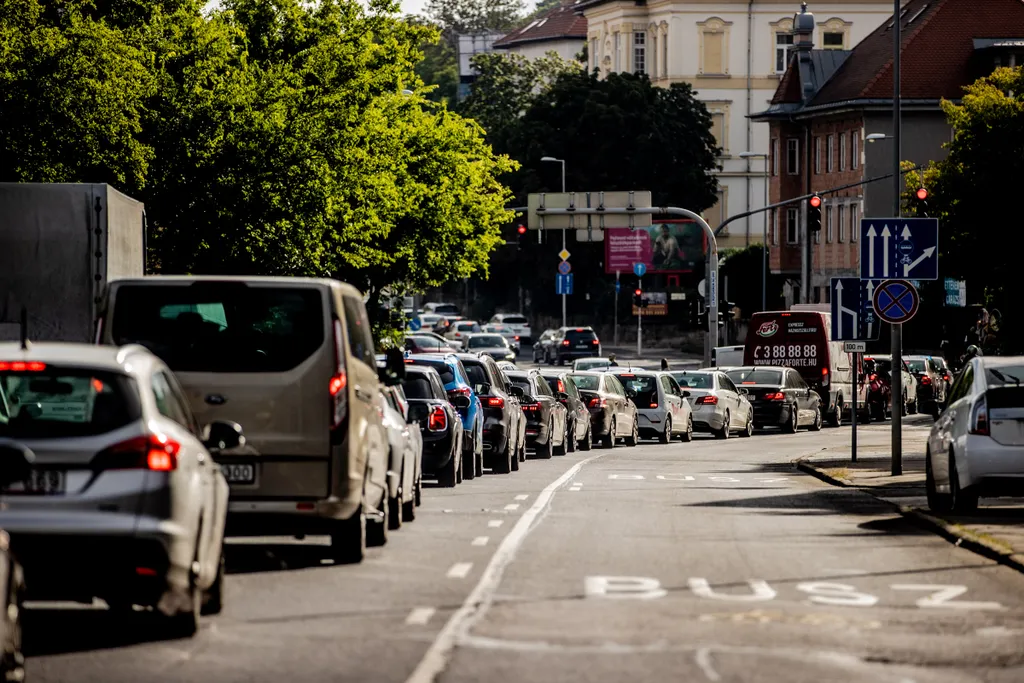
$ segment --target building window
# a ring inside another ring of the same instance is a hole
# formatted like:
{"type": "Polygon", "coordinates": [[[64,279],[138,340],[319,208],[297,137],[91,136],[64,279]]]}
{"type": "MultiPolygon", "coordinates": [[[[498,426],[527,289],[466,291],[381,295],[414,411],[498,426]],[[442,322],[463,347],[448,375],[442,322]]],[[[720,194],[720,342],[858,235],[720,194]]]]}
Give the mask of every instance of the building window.
{"type": "Polygon", "coordinates": [[[779,32],[775,34],[776,41],[775,50],[775,71],[779,74],[784,73],[788,67],[790,50],[793,48],[794,36],[790,33],[785,33],[779,32]]]}
{"type": "Polygon", "coordinates": [[[845,205],[839,205],[837,208],[838,239],[841,244],[846,241],[845,205]]]}
{"type": "Polygon", "coordinates": [[[814,174],[821,174],[821,139],[819,135],[814,138],[815,153],[814,151],[814,174]]]}
{"type": "Polygon", "coordinates": [[[839,134],[839,171],[846,171],[847,151],[847,144],[846,146],[847,139],[845,134],[839,134]]]}
{"type": "Polygon", "coordinates": [[[859,203],[850,204],[849,218],[850,216],[850,242],[857,242],[860,228],[859,221],[859,203]]]}
{"type": "Polygon", "coordinates": [[[823,49],[829,49],[842,50],[844,47],[844,41],[845,35],[841,32],[836,33],[834,32],[825,32],[823,35],[823,49]]]}
{"type": "Polygon", "coordinates": [[[636,31],[633,35],[633,72],[637,74],[642,74],[646,73],[646,33],[643,31],[636,31]]]}
{"type": "Polygon", "coordinates": [[[668,28],[665,26],[662,41],[662,60],[661,64],[663,77],[668,77],[668,28]]]}
{"type": "Polygon", "coordinates": [[[852,26],[852,22],[847,22],[837,17],[834,17],[824,22],[819,24],[820,30],[820,44],[824,50],[843,50],[846,46],[846,39],[852,26]]]}
{"type": "Polygon", "coordinates": [[[799,244],[798,210],[795,208],[787,208],[786,213],[786,240],[788,244],[799,244]]]}
{"type": "Polygon", "coordinates": [[[792,138],[787,140],[787,173],[790,175],[795,175],[799,174],[799,140],[792,138]]]}
{"type": "Polygon", "coordinates": [[[777,208],[770,211],[770,239],[772,245],[778,245],[778,231],[779,211],[777,208]]]}
{"type": "Polygon", "coordinates": [[[700,73],[706,75],[723,75],[728,74],[728,61],[727,57],[728,51],[727,40],[729,23],[717,18],[712,18],[698,24],[701,40],[701,54],[700,73]]]}
{"type": "Polygon", "coordinates": [[[829,134],[826,138],[826,171],[831,174],[834,170],[834,135],[829,134]]]}
{"type": "Polygon", "coordinates": [[[614,35],[613,60],[613,68],[616,73],[620,72],[621,68],[621,61],[620,57],[621,53],[620,36],[620,32],[615,32],[614,35]]]}
{"type": "Polygon", "coordinates": [[[655,28],[651,35],[651,66],[652,66],[650,74],[653,78],[657,78],[659,74],[658,65],[658,37],[655,28]]]}
{"type": "Polygon", "coordinates": [[[779,158],[780,154],[780,144],[778,138],[772,140],[771,148],[772,166],[772,176],[779,176],[779,166],[780,162],[779,158]]]}
{"type": "Polygon", "coordinates": [[[724,111],[717,110],[710,112],[712,121],[711,131],[715,138],[718,145],[721,149],[721,154],[726,155],[728,148],[726,134],[726,116],[724,111]]]}
{"type": "Polygon", "coordinates": [[[835,238],[833,216],[833,207],[831,204],[826,207],[826,232],[827,236],[826,239],[828,243],[833,243],[835,238]]]}
{"type": "Polygon", "coordinates": [[[590,40],[589,57],[589,62],[591,71],[599,66],[599,61],[598,49],[599,41],[596,37],[590,40]]]}
{"type": "Polygon", "coordinates": [[[860,135],[858,129],[850,132],[851,144],[851,168],[855,170],[859,168],[860,162],[860,135]]]}

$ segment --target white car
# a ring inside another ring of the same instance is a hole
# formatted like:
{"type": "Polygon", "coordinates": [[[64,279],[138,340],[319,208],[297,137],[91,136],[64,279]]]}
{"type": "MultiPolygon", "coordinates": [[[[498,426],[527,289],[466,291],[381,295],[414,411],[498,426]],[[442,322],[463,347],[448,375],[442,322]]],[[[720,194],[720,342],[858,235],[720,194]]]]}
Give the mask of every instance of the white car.
{"type": "Polygon", "coordinates": [[[379,399],[381,403],[384,425],[390,446],[388,472],[388,523],[391,530],[400,528],[403,522],[414,521],[416,501],[421,497],[423,440],[419,423],[409,421],[409,407],[401,386],[390,386],[381,390],[379,399]]]}
{"type": "Polygon", "coordinates": [[[500,313],[492,316],[489,323],[507,325],[511,327],[519,337],[519,341],[523,344],[529,345],[532,344],[532,331],[528,319],[520,313],[500,313]]]}
{"type": "Polygon", "coordinates": [[[9,533],[27,577],[28,599],[91,602],[97,596],[122,617],[129,618],[137,604],[162,616],[168,636],[191,637],[198,631],[200,614],[220,613],[223,602],[224,562],[223,547],[229,492],[225,475],[211,456],[246,448],[239,424],[219,421],[200,427],[176,378],[162,361],[138,344],[120,347],[59,343],[37,343],[26,349],[11,342],[0,344],[0,454],[5,468],[0,526],[9,533]]]}
{"type": "Polygon", "coordinates": [[[688,400],[693,410],[694,430],[714,433],[717,438],[728,438],[734,430],[742,437],[752,436],[754,429],[752,405],[748,399],[745,390],[738,389],[727,375],[720,370],[683,370],[670,373],[684,392],[689,392],[688,400]]]}
{"type": "Polygon", "coordinates": [[[963,369],[954,382],[948,395],[947,407],[932,426],[926,448],[926,486],[928,505],[932,511],[968,513],[976,509],[980,497],[1024,496],[1024,386],[1024,357],[974,357],[963,369]]]}
{"type": "Polygon", "coordinates": [[[423,313],[440,314],[443,316],[458,316],[460,313],[460,309],[454,304],[443,302],[430,302],[423,305],[423,313]]]}
{"type": "MultiPolygon", "coordinates": [[[[902,378],[901,382],[903,395],[902,410],[902,415],[917,414],[919,405],[917,388],[919,383],[911,370],[905,357],[903,361],[902,378]]],[[[871,359],[875,361],[876,368],[892,375],[892,356],[888,354],[873,354],[869,356],[865,356],[865,360],[871,359]]]]}
{"type": "Polygon", "coordinates": [[[499,323],[489,323],[483,326],[483,332],[495,334],[499,334],[505,338],[514,350],[517,356],[521,350],[521,337],[512,326],[499,323]]]}
{"type": "Polygon", "coordinates": [[[459,320],[453,324],[450,328],[444,335],[445,338],[456,341],[460,346],[462,342],[468,335],[481,332],[481,328],[478,322],[470,320],[459,320]]]}
{"type": "Polygon", "coordinates": [[[598,371],[613,367],[610,359],[603,357],[580,358],[573,362],[572,372],[589,371],[598,371]]]}
{"type": "Polygon", "coordinates": [[[632,399],[637,409],[639,431],[641,438],[656,438],[664,445],[678,437],[685,442],[691,442],[694,430],[694,423],[692,407],[687,399],[687,393],[668,372],[616,367],[606,368],[608,373],[616,376],[625,387],[636,393],[632,399]]]}

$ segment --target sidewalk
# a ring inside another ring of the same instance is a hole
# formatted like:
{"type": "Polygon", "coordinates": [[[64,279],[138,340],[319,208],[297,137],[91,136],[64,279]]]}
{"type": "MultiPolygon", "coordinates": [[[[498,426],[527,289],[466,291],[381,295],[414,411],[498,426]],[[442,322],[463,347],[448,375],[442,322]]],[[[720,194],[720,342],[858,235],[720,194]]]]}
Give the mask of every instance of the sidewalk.
{"type": "Polygon", "coordinates": [[[928,418],[905,418],[903,436],[903,475],[891,476],[890,424],[875,423],[858,431],[858,462],[851,463],[849,439],[842,445],[798,458],[795,462],[798,468],[834,485],[856,488],[891,504],[906,516],[935,531],[957,545],[966,548],[1024,572],[1024,498],[982,498],[978,511],[970,515],[936,514],[927,509],[925,487],[925,444],[932,421],[928,418]]]}

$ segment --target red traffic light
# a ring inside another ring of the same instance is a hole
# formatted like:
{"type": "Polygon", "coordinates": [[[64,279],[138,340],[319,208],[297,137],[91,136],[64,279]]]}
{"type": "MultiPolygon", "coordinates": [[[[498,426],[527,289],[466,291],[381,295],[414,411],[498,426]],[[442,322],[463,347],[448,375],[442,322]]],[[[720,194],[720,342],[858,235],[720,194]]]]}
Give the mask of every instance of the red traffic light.
{"type": "Polygon", "coordinates": [[[638,288],[638,289],[635,290],[635,295],[637,296],[641,296],[642,294],[642,290],[638,288]]]}
{"type": "Polygon", "coordinates": [[[518,233],[518,234],[522,235],[526,233],[527,229],[524,225],[520,224],[517,229],[518,233]]]}
{"type": "Polygon", "coordinates": [[[921,187],[916,192],[916,196],[918,200],[923,201],[927,199],[929,194],[927,188],[921,187]]]}
{"type": "Polygon", "coordinates": [[[822,205],[822,200],[820,196],[815,195],[810,198],[809,201],[810,206],[814,208],[818,208],[822,205]]]}

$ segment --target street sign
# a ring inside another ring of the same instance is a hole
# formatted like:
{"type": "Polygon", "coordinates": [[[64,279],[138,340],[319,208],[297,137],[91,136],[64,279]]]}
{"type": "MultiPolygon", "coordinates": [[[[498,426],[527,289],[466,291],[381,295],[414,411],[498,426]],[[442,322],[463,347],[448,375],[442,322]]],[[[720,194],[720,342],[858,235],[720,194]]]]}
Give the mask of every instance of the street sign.
{"type": "Polygon", "coordinates": [[[570,262],[562,260],[559,264],[557,268],[559,274],[564,275],[568,275],[571,271],[571,267],[570,262]]]}
{"type": "Polygon", "coordinates": [[[843,347],[844,353],[866,353],[866,342],[862,341],[845,341],[843,347]]]}
{"type": "Polygon", "coordinates": [[[621,282],[617,280],[615,283],[615,292],[620,294],[621,290],[621,282]]]}
{"type": "MultiPolygon", "coordinates": [[[[562,214],[542,215],[545,209],[590,208],[621,209],[625,208],[648,209],[652,207],[651,191],[637,191],[603,192],[593,191],[591,192],[545,193],[529,194],[528,199],[528,225],[530,229],[540,229],[543,216],[543,229],[586,229],[588,216],[584,215],[577,216],[562,214]]],[[[645,228],[652,225],[652,214],[598,214],[590,217],[594,235],[594,241],[600,241],[596,234],[601,228],[645,228]]]]}
{"type": "Polygon", "coordinates": [[[700,297],[706,299],[706,279],[701,279],[697,286],[697,290],[700,297]]]}
{"type": "Polygon", "coordinates": [[[966,282],[962,280],[957,280],[953,278],[945,278],[944,286],[945,288],[945,305],[951,307],[966,307],[967,303],[966,290],[966,282]]]}
{"type": "Polygon", "coordinates": [[[571,295],[573,292],[573,276],[570,272],[569,274],[560,274],[556,275],[556,294],[561,295],[571,295]]]}
{"type": "Polygon", "coordinates": [[[558,254],[558,255],[562,261],[567,261],[570,257],[571,254],[567,250],[563,248],[558,254]]]}
{"type": "Polygon", "coordinates": [[[860,279],[878,279],[911,278],[918,280],[938,280],[938,220],[931,218],[881,218],[877,219],[862,219],[860,229],[860,279]]]}
{"type": "Polygon", "coordinates": [[[418,317],[414,317],[409,323],[409,327],[412,331],[416,331],[420,330],[422,326],[422,320],[418,317]]]}
{"type": "Polygon", "coordinates": [[[638,277],[643,277],[647,270],[647,268],[645,264],[641,262],[637,262],[633,264],[633,270],[634,274],[638,277]]]}
{"type": "Polygon", "coordinates": [[[919,304],[919,297],[916,289],[908,282],[904,280],[889,280],[884,282],[875,290],[873,298],[873,306],[876,314],[884,321],[893,324],[900,324],[908,321],[916,314],[919,304]]]}
{"type": "Polygon", "coordinates": [[[831,278],[831,299],[832,341],[873,341],[879,338],[880,326],[873,311],[873,294],[878,285],[877,281],[854,278],[831,278]]]}

